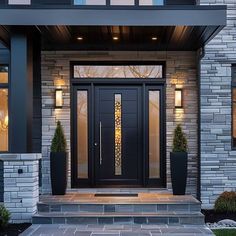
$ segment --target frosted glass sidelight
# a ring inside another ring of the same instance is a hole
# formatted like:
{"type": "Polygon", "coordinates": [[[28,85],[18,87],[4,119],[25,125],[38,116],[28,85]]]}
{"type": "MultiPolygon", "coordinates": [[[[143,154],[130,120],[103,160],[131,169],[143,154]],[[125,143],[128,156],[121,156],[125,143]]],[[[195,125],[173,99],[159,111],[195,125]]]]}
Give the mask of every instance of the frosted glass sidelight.
{"type": "Polygon", "coordinates": [[[160,92],[158,91],[149,91],[149,178],[151,179],[160,178],[160,92]]]}
{"type": "Polygon", "coordinates": [[[8,125],[9,121],[8,112],[8,89],[0,89],[0,152],[8,151],[8,125]]]}
{"type": "Polygon", "coordinates": [[[87,179],[88,177],[88,92],[85,90],[79,90],[81,91],[77,91],[77,150],[78,170],[77,177],[83,179],[87,179]]]}

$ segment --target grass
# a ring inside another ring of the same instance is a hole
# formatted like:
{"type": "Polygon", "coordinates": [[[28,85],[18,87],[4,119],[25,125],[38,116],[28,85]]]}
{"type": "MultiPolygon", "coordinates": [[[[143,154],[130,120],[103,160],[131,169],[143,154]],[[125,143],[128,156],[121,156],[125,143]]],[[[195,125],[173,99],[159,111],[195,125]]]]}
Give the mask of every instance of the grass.
{"type": "Polygon", "coordinates": [[[213,230],[214,234],[217,236],[236,236],[236,229],[216,229],[218,230],[213,230]]]}

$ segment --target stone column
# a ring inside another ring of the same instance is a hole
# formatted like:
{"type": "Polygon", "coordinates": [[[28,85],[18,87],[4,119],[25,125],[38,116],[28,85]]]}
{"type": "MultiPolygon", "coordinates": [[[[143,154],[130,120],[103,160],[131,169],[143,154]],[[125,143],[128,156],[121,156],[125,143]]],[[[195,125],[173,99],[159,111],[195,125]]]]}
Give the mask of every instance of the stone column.
{"type": "Polygon", "coordinates": [[[41,158],[41,154],[0,154],[0,162],[3,167],[0,173],[0,180],[3,179],[3,198],[5,207],[11,212],[11,223],[18,223],[31,222],[32,216],[36,213],[37,209],[37,204],[39,200],[39,161],[41,158]]]}

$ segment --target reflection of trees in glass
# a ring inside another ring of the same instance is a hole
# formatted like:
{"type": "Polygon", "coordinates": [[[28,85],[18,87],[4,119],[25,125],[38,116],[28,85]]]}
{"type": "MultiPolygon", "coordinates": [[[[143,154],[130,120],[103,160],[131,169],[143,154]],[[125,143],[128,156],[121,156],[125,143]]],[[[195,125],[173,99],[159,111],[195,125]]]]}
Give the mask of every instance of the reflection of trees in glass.
{"type": "Polygon", "coordinates": [[[146,65],[144,66],[74,66],[74,77],[77,78],[162,78],[162,66],[160,65],[146,65]]]}

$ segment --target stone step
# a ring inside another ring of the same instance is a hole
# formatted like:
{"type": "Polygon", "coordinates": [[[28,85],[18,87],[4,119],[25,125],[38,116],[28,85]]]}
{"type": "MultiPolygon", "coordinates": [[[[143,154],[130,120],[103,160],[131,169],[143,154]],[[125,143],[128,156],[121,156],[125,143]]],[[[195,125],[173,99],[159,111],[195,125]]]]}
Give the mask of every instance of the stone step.
{"type": "Polygon", "coordinates": [[[122,213],[115,212],[109,213],[100,213],[96,212],[90,213],[68,212],[62,213],[55,212],[53,213],[39,213],[34,215],[32,219],[32,224],[87,224],[85,225],[92,224],[156,224],[179,225],[204,225],[204,216],[199,212],[192,213],[188,212],[180,212],[182,213],[173,212],[165,213],[167,212],[153,213],[136,213],[132,212],[122,213]]]}
{"type": "Polygon", "coordinates": [[[151,204],[146,203],[146,204],[129,204],[125,203],[123,204],[119,204],[89,203],[66,203],[55,202],[47,203],[40,202],[38,205],[38,213],[45,212],[51,213],[56,212],[87,212],[107,213],[111,212],[124,213],[137,213],[135,212],[143,213],[147,213],[170,212],[186,212],[190,213],[195,212],[201,212],[201,206],[200,202],[182,203],[174,203],[166,202],[151,204]]]}

